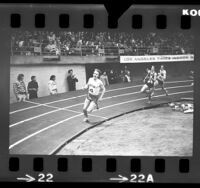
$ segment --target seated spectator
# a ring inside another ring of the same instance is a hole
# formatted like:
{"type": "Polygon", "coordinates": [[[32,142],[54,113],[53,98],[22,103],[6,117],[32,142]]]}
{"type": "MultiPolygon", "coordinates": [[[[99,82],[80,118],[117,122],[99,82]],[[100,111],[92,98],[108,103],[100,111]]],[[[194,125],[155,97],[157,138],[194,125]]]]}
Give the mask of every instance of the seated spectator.
{"type": "Polygon", "coordinates": [[[56,37],[54,33],[52,32],[50,32],[50,33],[47,37],[50,42],[53,41],[55,41],[56,37]]]}
{"type": "Polygon", "coordinates": [[[17,78],[17,80],[13,85],[14,93],[16,97],[17,101],[18,102],[25,101],[27,97],[27,92],[26,87],[24,81],[24,76],[23,74],[19,74],[17,78]]]}
{"type": "Polygon", "coordinates": [[[55,43],[51,42],[50,41],[50,45],[49,43],[45,48],[47,51],[53,54],[55,54],[57,49],[56,43],[54,42],[55,43]]]}
{"type": "Polygon", "coordinates": [[[104,85],[105,86],[109,86],[108,76],[107,76],[106,72],[102,72],[104,73],[100,76],[100,79],[104,85]]]}
{"type": "Polygon", "coordinates": [[[78,82],[78,80],[75,76],[74,74],[73,76],[73,71],[71,68],[69,71],[68,69],[68,74],[67,79],[68,87],[69,91],[75,91],[76,89],[76,82],[78,82]]]}
{"type": "Polygon", "coordinates": [[[48,83],[48,88],[51,96],[52,95],[57,94],[58,90],[57,89],[57,85],[55,81],[56,80],[56,76],[55,75],[51,75],[50,80],[48,83]]]}
{"type": "Polygon", "coordinates": [[[28,88],[27,88],[29,95],[29,99],[39,98],[38,97],[37,93],[38,91],[38,84],[36,80],[36,76],[31,76],[31,80],[28,84],[28,88]]]}

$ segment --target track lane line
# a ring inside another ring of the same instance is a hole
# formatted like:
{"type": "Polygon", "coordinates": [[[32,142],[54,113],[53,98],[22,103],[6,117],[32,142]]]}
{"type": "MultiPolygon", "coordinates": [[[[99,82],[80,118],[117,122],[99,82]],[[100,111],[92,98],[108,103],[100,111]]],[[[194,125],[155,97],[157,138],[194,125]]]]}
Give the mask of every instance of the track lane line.
{"type": "MultiPolygon", "coordinates": [[[[38,105],[29,107],[20,109],[15,111],[9,112],[10,115],[15,113],[23,111],[34,108],[41,106],[43,105],[40,104],[38,105]]],[[[23,101],[26,102],[28,101],[23,101]]]]}
{"type": "MultiPolygon", "coordinates": [[[[120,105],[128,103],[135,102],[142,100],[146,100],[145,99],[147,100],[147,97],[143,98],[133,100],[127,101],[120,103],[118,103],[111,105],[100,108],[99,110],[109,108],[111,107],[120,105]]],[[[169,97],[170,95],[174,95],[186,93],[190,93],[194,91],[183,91],[183,92],[169,93],[168,92],[169,97]]],[[[151,98],[156,98],[164,96],[167,96],[164,94],[160,95],[154,96],[151,98]]]]}
{"type": "MultiPolygon", "coordinates": [[[[47,105],[43,105],[43,106],[52,107],[50,108],[54,108],[57,110],[53,110],[36,116],[33,116],[33,117],[20,121],[10,125],[9,127],[11,128],[17,125],[30,121],[34,119],[39,118],[43,116],[48,115],[52,113],[53,113],[64,110],[65,111],[77,113],[81,114],[80,113],[83,115],[83,113],[81,112],[76,111],[65,108],[61,108],[47,105]]],[[[99,117],[103,119],[108,119],[105,117],[94,115],[92,115],[90,116],[99,117]]],[[[71,106],[69,107],[71,107],[75,106],[73,105],[71,106]]],[[[83,104],[82,102],[81,104],[83,104]]]]}
{"type": "Polygon", "coordinates": [[[86,96],[86,94],[82,95],[80,95],[75,97],[71,97],[66,99],[62,99],[50,102],[47,103],[43,103],[47,105],[59,102],[61,102],[74,99],[86,96]]]}
{"type": "MultiPolygon", "coordinates": [[[[31,117],[32,118],[28,118],[24,120],[20,121],[10,125],[9,127],[11,128],[15,126],[23,123],[26,122],[30,121],[34,119],[39,118],[43,116],[48,115],[52,113],[54,113],[58,111],[66,110],[73,107],[85,104],[83,103],[79,103],[74,105],[73,105],[62,108],[48,105],[44,104],[42,104],[42,106],[51,107],[49,108],[54,108],[57,110],[53,110],[39,115],[31,117]]],[[[119,97],[124,96],[132,95],[137,94],[138,94],[141,92],[139,91],[135,92],[132,92],[124,94],[119,95],[115,95],[110,97],[103,98],[102,101],[105,100],[119,97]]],[[[185,87],[191,87],[191,85],[185,85],[183,86],[169,87],[167,88],[166,86],[166,89],[173,89],[185,87]]],[[[155,91],[159,90],[163,90],[161,88],[157,88],[156,90],[155,88],[155,91]]],[[[33,102],[36,104],[40,104],[41,103],[37,103],[33,102]]],[[[81,113],[80,111],[79,113],[81,113]]]]}
{"type": "MultiPolygon", "coordinates": [[[[23,142],[30,138],[39,134],[42,132],[46,131],[47,130],[60,124],[75,118],[80,116],[83,114],[78,114],[76,115],[71,117],[60,121],[56,123],[42,129],[32,134],[29,134],[31,135],[24,137],[26,138],[21,139],[13,144],[9,146],[9,149],[11,149],[17,145],[18,145],[23,142]]],[[[127,102],[118,103],[104,107],[98,110],[100,110],[108,108],[115,106],[121,105],[123,104],[130,103],[143,100],[147,100],[146,96],[145,98],[142,98],[133,100],[125,101],[127,102]]],[[[182,92],[171,93],[168,95],[175,95],[179,94],[190,93],[194,91],[184,91],[182,92]]],[[[154,98],[158,98],[159,97],[165,96],[165,94],[160,95],[154,96],[154,98]]]]}
{"type": "Polygon", "coordinates": [[[42,132],[58,125],[65,122],[77,117],[81,116],[83,114],[78,114],[76,115],[71,117],[60,121],[56,123],[42,129],[34,133],[29,135],[30,136],[27,136],[24,138],[20,140],[9,146],[9,149],[11,149],[15,146],[34,136],[42,132]]]}
{"type": "Polygon", "coordinates": [[[61,110],[59,109],[55,109],[57,110],[53,110],[49,112],[48,112],[35,116],[34,116],[30,118],[28,118],[24,120],[14,123],[9,126],[11,128],[17,125],[27,122],[40,117],[50,114],[61,110]]]}
{"type": "MultiPolygon", "coordinates": [[[[63,110],[72,112],[77,113],[82,113],[80,114],[84,115],[84,113],[77,111],[67,109],[63,109],[63,110]]],[[[98,117],[104,119],[109,119],[107,117],[101,116],[90,114],[90,116],[98,117]]]]}
{"type": "MultiPolygon", "coordinates": [[[[50,102],[41,104],[41,103],[38,103],[39,104],[41,105],[35,106],[33,106],[25,108],[19,109],[20,110],[11,111],[10,114],[12,114],[26,110],[38,107],[39,106],[46,104],[51,104],[55,103],[69,100],[74,99],[81,97],[84,97],[87,94],[81,95],[74,97],[69,97],[71,98],[57,100],[50,102]]],[[[105,93],[108,93],[114,91],[128,89],[136,87],[140,87],[144,85],[142,84],[139,85],[131,86],[121,88],[111,89],[106,91],[105,93]]],[[[181,83],[186,82],[190,82],[193,80],[183,80],[181,81],[177,81],[165,82],[166,84],[171,83],[181,83]]],[[[35,104],[37,104],[34,102],[30,101],[26,101],[24,102],[29,102],[35,104]]]]}

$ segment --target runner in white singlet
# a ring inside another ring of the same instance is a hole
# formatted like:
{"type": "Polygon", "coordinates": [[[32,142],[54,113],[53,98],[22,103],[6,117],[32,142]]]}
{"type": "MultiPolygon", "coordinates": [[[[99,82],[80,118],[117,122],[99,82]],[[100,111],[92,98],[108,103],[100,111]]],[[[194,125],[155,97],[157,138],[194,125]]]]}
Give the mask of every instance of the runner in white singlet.
{"type": "Polygon", "coordinates": [[[96,107],[98,110],[98,101],[102,101],[101,100],[105,92],[105,88],[102,82],[99,78],[100,74],[100,70],[96,69],[95,68],[93,75],[93,77],[89,78],[88,82],[85,87],[84,89],[88,89],[88,93],[84,103],[83,112],[85,117],[84,120],[86,122],[90,121],[88,119],[88,113],[92,112],[96,107]]]}
{"type": "Polygon", "coordinates": [[[160,71],[159,71],[156,82],[155,83],[155,87],[158,86],[160,86],[163,91],[165,92],[166,96],[168,96],[168,93],[164,86],[165,81],[167,76],[167,74],[166,70],[165,70],[163,65],[161,65],[160,71]]]}

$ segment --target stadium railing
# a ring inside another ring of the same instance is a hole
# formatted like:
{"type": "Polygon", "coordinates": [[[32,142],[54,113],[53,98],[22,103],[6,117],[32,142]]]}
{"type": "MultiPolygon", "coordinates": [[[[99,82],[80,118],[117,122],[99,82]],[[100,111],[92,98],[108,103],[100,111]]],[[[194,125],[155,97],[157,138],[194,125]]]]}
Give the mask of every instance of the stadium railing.
{"type": "Polygon", "coordinates": [[[94,46],[79,46],[81,47],[73,46],[69,47],[68,49],[63,46],[62,45],[59,49],[58,47],[50,50],[47,49],[41,45],[42,46],[25,46],[21,47],[11,46],[11,55],[24,55],[28,56],[33,55],[55,55],[59,53],[59,55],[64,56],[71,56],[69,55],[78,56],[91,56],[89,55],[96,56],[117,56],[128,55],[132,56],[153,55],[164,55],[185,54],[189,54],[194,52],[195,51],[191,48],[187,47],[186,48],[180,47],[157,47],[153,46],[149,47],[134,47],[130,46],[128,47],[124,47],[106,46],[102,47],[94,46]]]}

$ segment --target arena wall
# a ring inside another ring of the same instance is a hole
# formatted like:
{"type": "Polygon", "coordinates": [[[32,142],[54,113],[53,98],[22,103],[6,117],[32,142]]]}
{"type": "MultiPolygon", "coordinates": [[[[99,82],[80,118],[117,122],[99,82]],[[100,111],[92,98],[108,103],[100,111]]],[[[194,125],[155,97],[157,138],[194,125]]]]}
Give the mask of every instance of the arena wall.
{"type": "Polygon", "coordinates": [[[23,73],[25,76],[25,80],[26,86],[28,83],[32,75],[36,75],[39,86],[39,90],[38,95],[40,97],[49,95],[48,87],[47,84],[51,75],[56,75],[57,79],[58,93],[68,92],[68,87],[66,79],[68,70],[73,68],[74,73],[77,77],[79,81],[77,84],[77,89],[81,89],[92,74],[94,68],[99,68],[100,70],[109,72],[110,69],[113,69],[118,72],[122,69],[123,71],[126,64],[131,73],[132,80],[142,80],[145,75],[145,69],[150,68],[153,64],[158,72],[161,64],[163,64],[167,71],[167,76],[172,78],[179,77],[184,77],[189,74],[190,70],[194,70],[193,69],[194,62],[166,62],[162,63],[158,62],[154,63],[137,63],[135,64],[131,63],[125,64],[119,62],[119,58],[114,57],[88,56],[83,57],[77,56],[69,56],[61,57],[61,61],[54,61],[50,62],[43,61],[43,56],[11,56],[10,83],[10,103],[17,102],[13,92],[13,84],[16,80],[16,78],[19,73],[23,73]]]}
{"type": "Polygon", "coordinates": [[[44,64],[42,65],[53,64],[82,64],[97,63],[103,63],[112,61],[112,63],[114,58],[116,60],[114,61],[119,61],[119,58],[115,56],[108,56],[110,57],[102,56],[61,56],[60,61],[45,61],[43,60],[43,56],[31,56],[13,55],[15,56],[11,56],[11,64],[14,65],[23,65],[21,64],[27,65],[44,64]]]}
{"type": "Polygon", "coordinates": [[[191,70],[194,70],[194,62],[157,62],[153,63],[127,63],[129,64],[122,63],[118,63],[112,64],[114,63],[98,64],[87,64],[86,67],[86,76],[87,80],[91,75],[91,71],[95,68],[98,68],[103,71],[105,71],[109,74],[109,70],[112,69],[119,72],[120,70],[124,70],[125,64],[131,73],[132,80],[143,80],[143,79],[146,74],[145,72],[146,68],[149,68],[150,69],[152,65],[154,65],[157,73],[159,70],[161,65],[164,65],[167,72],[167,77],[171,79],[176,79],[176,77],[187,77],[187,75],[189,75],[191,70]]]}

